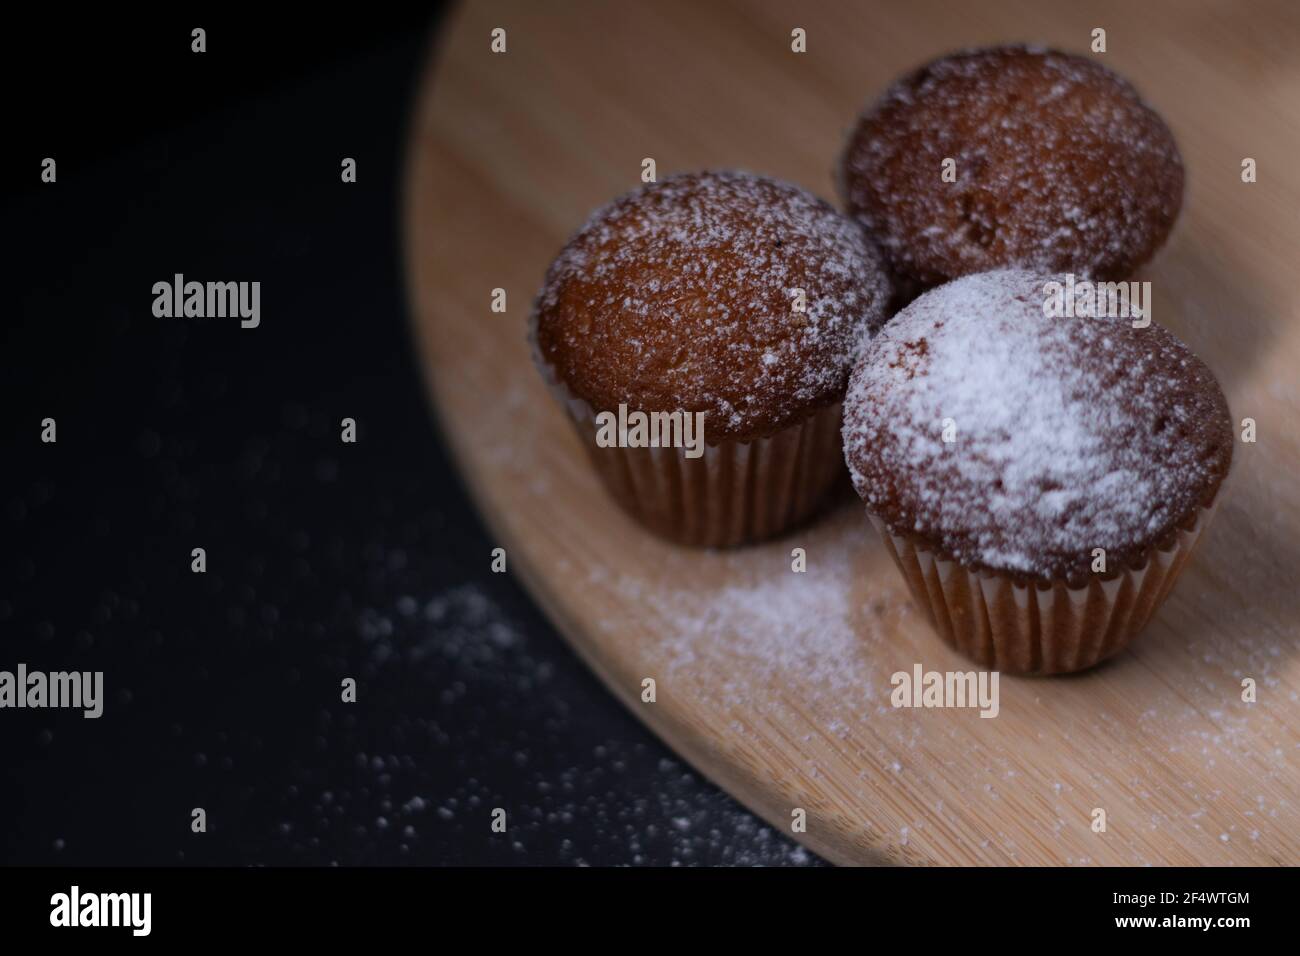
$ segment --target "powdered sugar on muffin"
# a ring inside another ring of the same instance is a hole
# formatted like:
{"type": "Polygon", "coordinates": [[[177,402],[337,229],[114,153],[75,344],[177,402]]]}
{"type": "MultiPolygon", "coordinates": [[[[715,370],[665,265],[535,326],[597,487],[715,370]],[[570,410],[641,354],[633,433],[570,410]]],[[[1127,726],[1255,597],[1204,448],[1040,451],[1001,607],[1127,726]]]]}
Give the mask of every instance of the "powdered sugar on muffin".
{"type": "Polygon", "coordinates": [[[1184,174],[1173,133],[1127,81],[1088,58],[1032,47],[1010,46],[966,51],[936,60],[896,82],[863,116],[849,140],[841,166],[841,190],[849,210],[875,235],[896,273],[924,287],[958,276],[1008,266],[1072,272],[1103,278],[1123,278],[1149,259],[1166,239],[1181,207],[1184,174]],[[955,182],[942,181],[943,163],[953,159],[955,182]]]}
{"type": "Polygon", "coordinates": [[[706,440],[762,438],[840,399],[861,344],[884,320],[889,291],[880,256],[854,223],[801,188],[737,171],[676,175],[622,197],[597,211],[565,247],[548,272],[534,310],[532,332],[539,356],[568,390],[598,409],[614,409],[621,403],[642,411],[704,411],[706,440]],[[805,292],[805,312],[792,309],[798,290],[805,292]]]}
{"type": "Polygon", "coordinates": [[[1045,284],[1059,276],[1011,270],[968,276],[923,294],[890,322],[872,342],[854,372],[845,403],[845,454],[859,495],[893,532],[918,535],[940,554],[972,568],[1075,583],[1089,575],[1093,548],[1106,549],[1109,567],[1133,566],[1212,499],[1231,462],[1232,435],[1226,402],[1210,370],[1163,327],[1133,328],[1129,319],[1047,317],[1045,284]]]}

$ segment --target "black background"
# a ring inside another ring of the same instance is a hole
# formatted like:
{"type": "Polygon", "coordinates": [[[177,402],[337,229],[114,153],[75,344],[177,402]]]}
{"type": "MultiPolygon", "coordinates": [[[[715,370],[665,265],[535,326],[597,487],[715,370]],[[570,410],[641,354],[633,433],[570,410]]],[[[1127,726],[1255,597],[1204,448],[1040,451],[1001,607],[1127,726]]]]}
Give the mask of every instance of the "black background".
{"type": "Polygon", "coordinates": [[[6,127],[2,196],[6,301],[0,361],[0,669],[105,671],[105,715],[94,721],[70,711],[0,711],[0,862],[30,864],[778,864],[819,862],[692,773],[621,708],[575,658],[509,575],[489,574],[491,540],[470,505],[429,413],[409,337],[398,243],[399,177],[410,98],[437,14],[320,13],[277,24],[262,11],[243,19],[206,12],[130,18],[52,13],[9,22],[5,79],[6,127]],[[262,326],[245,331],[236,319],[154,318],[151,285],[180,271],[190,279],[262,282],[262,326]],[[340,183],[341,157],[357,158],[358,183],[340,183]],[[509,832],[490,832],[491,808],[507,809],[509,832]],[[207,574],[190,573],[191,548],[206,548],[207,574]],[[57,159],[58,183],[39,182],[43,157],[57,159]],[[190,53],[192,27],[207,29],[208,52],[190,53]],[[340,442],[341,418],[358,421],[358,443],[340,442]],[[341,679],[358,680],[358,703],[340,702],[341,679]],[[40,421],[57,419],[57,444],[40,443],[40,421]],[[207,810],[208,833],[190,832],[193,807],[207,810]]]}

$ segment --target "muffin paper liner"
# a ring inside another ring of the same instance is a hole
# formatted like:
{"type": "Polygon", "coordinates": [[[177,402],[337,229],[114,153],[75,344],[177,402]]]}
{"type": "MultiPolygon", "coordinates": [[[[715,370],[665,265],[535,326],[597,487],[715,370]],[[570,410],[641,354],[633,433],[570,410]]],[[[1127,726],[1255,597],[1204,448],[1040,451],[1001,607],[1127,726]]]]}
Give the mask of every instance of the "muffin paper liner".
{"type": "Polygon", "coordinates": [[[701,547],[725,548],[760,541],[788,531],[815,513],[844,469],[841,439],[842,402],[813,411],[808,417],[767,437],[747,442],[725,440],[716,444],[705,444],[702,456],[691,460],[682,448],[638,448],[600,447],[597,443],[596,409],[569,391],[534,350],[534,357],[552,391],[566,408],[596,470],[610,493],[626,511],[656,534],[678,543],[701,547]]]}
{"type": "Polygon", "coordinates": [[[867,514],[907,582],[914,602],[922,609],[941,638],[983,667],[1010,673],[1058,674],[1087,669],[1130,645],[1167,596],[1222,498],[1222,487],[1209,507],[1200,509],[1192,523],[1180,529],[1166,547],[1151,550],[1141,566],[1122,569],[1117,575],[1104,579],[1093,577],[1085,585],[1070,587],[1058,580],[1049,586],[1016,582],[1010,575],[972,571],[955,562],[938,557],[914,536],[892,534],[881,518],[867,514]]]}

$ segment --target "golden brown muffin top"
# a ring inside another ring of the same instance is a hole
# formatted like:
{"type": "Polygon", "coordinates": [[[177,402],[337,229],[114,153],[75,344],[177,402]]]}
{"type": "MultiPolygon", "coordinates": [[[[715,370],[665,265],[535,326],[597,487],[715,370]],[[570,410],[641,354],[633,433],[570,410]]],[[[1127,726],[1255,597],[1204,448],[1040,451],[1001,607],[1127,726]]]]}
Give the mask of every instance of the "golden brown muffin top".
{"type": "Polygon", "coordinates": [[[850,369],[863,341],[883,320],[889,290],[879,255],[854,223],[808,192],[783,182],[739,172],[702,172],[674,176],[631,193],[598,210],[568,243],[548,271],[531,319],[538,357],[568,390],[598,411],[613,411],[623,402],[632,410],[705,412],[705,441],[750,440],[769,435],[842,398],[850,369]],[[806,311],[792,310],[799,289],[805,291],[806,311]]]}
{"type": "Polygon", "coordinates": [[[1184,174],[1173,133],[1127,81],[1088,58],[1023,45],[965,51],[938,59],[895,82],[860,119],[841,160],[840,187],[848,211],[872,231],[895,272],[925,287],[962,275],[1011,266],[1113,278],[1126,278],[1164,243],[1181,208],[1184,174]],[[955,159],[955,182],[942,182],[943,160],[955,159]]]}
{"type": "Polygon", "coordinates": [[[1065,277],[1010,270],[965,277],[927,292],[898,314],[871,342],[854,370],[845,402],[844,440],[847,460],[856,488],[868,507],[896,534],[917,536],[938,555],[977,570],[1008,573],[1022,580],[1083,582],[1089,576],[1095,547],[1106,550],[1108,575],[1141,564],[1150,550],[1166,543],[1212,501],[1231,464],[1233,432],[1225,397],[1210,370],[1176,336],[1156,324],[1134,329],[1131,318],[1048,317],[1044,312],[1045,284],[1065,277]]]}

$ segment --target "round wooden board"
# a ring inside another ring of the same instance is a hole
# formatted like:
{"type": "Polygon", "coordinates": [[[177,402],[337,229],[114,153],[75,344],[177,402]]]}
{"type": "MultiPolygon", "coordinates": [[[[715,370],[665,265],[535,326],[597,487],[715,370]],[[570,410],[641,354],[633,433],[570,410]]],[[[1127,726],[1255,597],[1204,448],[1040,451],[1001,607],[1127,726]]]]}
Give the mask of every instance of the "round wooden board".
{"type": "Polygon", "coordinates": [[[807,812],[806,846],[840,863],[1259,864],[1300,862],[1300,663],[1298,633],[1300,350],[1297,285],[1300,23],[1292,4],[1195,2],[1091,5],[1034,2],[780,5],[776,3],[541,4],[522,1],[461,6],[437,40],[413,120],[405,192],[407,268],[417,340],[442,429],[510,566],[611,690],[697,768],[785,833],[797,807],[807,812]],[[1128,75],[1169,121],[1183,149],[1190,185],[1176,234],[1149,270],[1156,320],[1174,328],[1220,375],[1236,418],[1256,419],[1259,442],[1239,445],[1225,502],[1178,587],[1134,650],[1090,674],[1065,679],[1001,679],[999,716],[983,720],[975,710],[892,709],[889,678],[895,671],[969,669],[928,630],[856,503],[847,499],[813,526],[772,544],[726,554],[680,550],[644,534],[606,497],[565,419],[530,363],[525,317],[548,262],[592,208],[637,185],[643,157],[655,157],[660,176],[679,169],[736,166],[786,178],[833,200],[830,171],[850,121],[899,72],[955,47],[1027,39],[1084,51],[1096,26],[1107,29],[1106,64],[1128,75]],[[791,53],[790,30],[807,29],[808,53],[791,53]],[[791,548],[806,548],[808,572],[791,573],[791,548]],[[1242,158],[1257,159],[1259,182],[1241,182],[1242,158]],[[507,53],[489,51],[492,28],[507,30],[507,53]],[[657,702],[639,700],[644,677],[656,678],[657,702]],[[492,289],[507,290],[507,312],[490,311],[492,289]],[[1257,682],[1258,702],[1242,702],[1243,678],[1257,682]],[[1106,811],[1106,832],[1092,830],[1096,808],[1106,811]]]}

